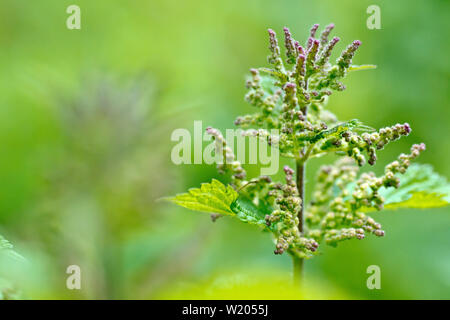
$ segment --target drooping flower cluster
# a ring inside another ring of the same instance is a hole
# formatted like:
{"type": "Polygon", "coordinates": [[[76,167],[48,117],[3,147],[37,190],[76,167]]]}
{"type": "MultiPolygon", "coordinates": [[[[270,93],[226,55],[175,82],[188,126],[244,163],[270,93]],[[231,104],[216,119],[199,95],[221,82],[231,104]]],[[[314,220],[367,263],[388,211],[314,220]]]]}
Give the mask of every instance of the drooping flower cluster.
{"type": "Polygon", "coordinates": [[[284,170],[287,184],[273,183],[269,186],[268,196],[274,198],[273,205],[274,209],[270,215],[266,215],[265,219],[268,226],[277,225],[274,231],[276,239],[276,247],[275,254],[281,254],[287,251],[302,258],[307,257],[318,248],[318,243],[313,239],[303,237],[298,228],[299,222],[297,214],[302,204],[302,200],[299,196],[294,178],[294,170],[285,165],[284,170]]]}
{"type": "MultiPolygon", "coordinates": [[[[312,156],[320,155],[324,153],[335,152],[339,152],[347,155],[355,159],[356,163],[361,167],[367,162],[363,152],[367,153],[369,165],[374,165],[376,161],[376,151],[383,149],[385,145],[400,138],[400,137],[409,135],[411,129],[408,123],[401,124],[397,124],[391,127],[382,128],[377,132],[370,133],[366,132],[359,134],[358,132],[347,130],[357,127],[348,123],[344,125],[339,125],[330,130],[322,132],[318,137],[314,137],[312,141],[315,145],[312,151],[312,156]],[[323,140],[315,142],[318,138],[323,140]]],[[[365,130],[372,130],[370,127],[365,130]]]]}
{"type": "Polygon", "coordinates": [[[217,168],[220,173],[224,174],[231,171],[234,185],[239,187],[246,176],[246,172],[243,168],[240,162],[236,160],[233,150],[227,146],[227,142],[219,130],[210,127],[206,128],[206,132],[212,136],[215,142],[216,152],[222,156],[222,160],[217,163],[217,168]]]}
{"type": "Polygon", "coordinates": [[[363,239],[366,232],[383,237],[385,232],[381,229],[381,225],[366,213],[372,209],[383,210],[384,199],[379,193],[380,188],[399,187],[399,179],[396,174],[405,173],[410,164],[411,160],[415,159],[425,148],[424,144],[412,146],[410,155],[401,154],[398,159],[386,166],[384,175],[377,177],[373,172],[363,173],[358,177],[358,168],[352,159],[347,157],[340,159],[333,165],[328,165],[321,168],[317,177],[313,199],[307,208],[306,221],[308,228],[307,235],[319,241],[323,238],[329,244],[335,244],[340,241],[353,238],[363,239]]]}

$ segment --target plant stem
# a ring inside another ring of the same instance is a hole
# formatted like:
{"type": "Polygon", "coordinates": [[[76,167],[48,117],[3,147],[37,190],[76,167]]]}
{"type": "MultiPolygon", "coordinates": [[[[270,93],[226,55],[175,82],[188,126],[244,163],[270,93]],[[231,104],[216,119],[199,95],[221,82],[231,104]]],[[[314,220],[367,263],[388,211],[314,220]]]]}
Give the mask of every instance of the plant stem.
{"type": "Polygon", "coordinates": [[[304,159],[297,159],[296,164],[297,179],[296,180],[297,188],[299,195],[299,196],[302,200],[301,206],[299,211],[298,213],[298,217],[299,221],[298,228],[301,234],[303,231],[303,215],[304,201],[304,197],[305,169],[305,164],[304,159]]]}
{"type": "Polygon", "coordinates": [[[303,274],[303,259],[296,256],[292,256],[293,262],[293,282],[295,287],[300,288],[301,288],[303,281],[302,282],[303,274]]]}
{"type": "MultiPolygon", "coordinates": [[[[305,204],[304,199],[305,169],[305,158],[301,159],[296,159],[296,169],[297,177],[296,182],[299,196],[302,200],[301,206],[298,215],[299,224],[298,225],[299,232],[302,234],[303,232],[303,214],[304,210],[303,209],[305,204]]],[[[301,285],[302,281],[303,273],[303,259],[293,256],[293,265],[294,271],[293,269],[294,281],[295,285],[301,285]]]]}

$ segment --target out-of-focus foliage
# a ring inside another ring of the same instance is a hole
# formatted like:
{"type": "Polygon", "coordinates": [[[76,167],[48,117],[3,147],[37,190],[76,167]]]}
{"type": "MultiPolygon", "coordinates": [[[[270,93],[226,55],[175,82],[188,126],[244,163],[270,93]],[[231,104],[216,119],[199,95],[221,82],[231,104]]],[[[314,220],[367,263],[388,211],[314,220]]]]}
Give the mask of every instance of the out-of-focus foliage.
{"type": "Polygon", "coordinates": [[[0,235],[0,250],[10,250],[14,247],[10,244],[10,242],[5,239],[5,238],[0,235]]]}
{"type": "Polygon", "coordinates": [[[19,254],[12,249],[14,248],[13,246],[10,242],[0,235],[0,258],[7,256],[11,257],[18,260],[24,260],[24,258],[19,254]]]}
{"type": "Polygon", "coordinates": [[[4,279],[0,279],[0,300],[13,300],[20,299],[21,297],[20,292],[15,288],[13,286],[10,282],[4,279]]]}
{"type": "Polygon", "coordinates": [[[303,286],[303,290],[299,291],[297,287],[292,284],[292,280],[285,274],[281,274],[275,270],[267,269],[265,270],[259,270],[236,272],[226,272],[219,274],[214,274],[209,278],[197,283],[186,283],[181,281],[160,294],[157,298],[164,299],[182,299],[188,296],[192,299],[224,299],[228,300],[239,299],[247,299],[251,297],[255,299],[284,300],[311,299],[348,299],[352,297],[336,288],[331,286],[326,286],[318,279],[312,279],[307,281],[303,286]]]}
{"type": "MultiPolygon", "coordinates": [[[[275,270],[288,279],[291,271],[291,259],[267,254],[272,248],[268,234],[256,232],[255,228],[227,218],[214,225],[204,215],[187,212],[154,200],[166,195],[178,193],[217,177],[214,166],[203,165],[177,166],[170,162],[171,134],[175,128],[193,129],[193,120],[202,120],[204,125],[226,129],[236,116],[252,111],[243,100],[245,79],[249,66],[264,65],[267,47],[265,30],[269,27],[279,32],[285,24],[296,34],[305,34],[312,24],[334,22],[339,28],[343,44],[359,38],[363,43],[354,64],[373,63],[378,68],[369,72],[349,73],[346,85],[350,88],[335,98],[328,106],[343,119],[357,118],[370,127],[378,128],[386,124],[408,121],[413,129],[409,138],[387,148],[378,160],[377,172],[400,151],[407,152],[411,141],[423,141],[428,145],[419,162],[431,163],[437,173],[450,177],[450,139],[446,122],[450,118],[448,80],[450,74],[448,28],[450,2],[425,0],[380,2],[382,30],[367,30],[365,9],[374,2],[369,0],[279,1],[173,1],[139,0],[135,1],[81,0],[2,0],[0,12],[0,134],[0,233],[14,245],[15,251],[26,258],[26,263],[5,259],[0,260],[0,277],[8,283],[7,287],[27,298],[140,298],[169,297],[170,288],[186,282],[186,289],[176,296],[186,298],[202,295],[193,288],[223,272],[226,283],[229,270],[261,269],[275,270]],[[69,291],[65,286],[67,265],[78,264],[82,271],[82,291],[69,291]],[[82,30],[66,29],[66,8],[75,3],[81,7],[82,30]]],[[[324,254],[305,264],[305,277],[311,279],[311,288],[328,297],[389,299],[428,298],[450,298],[449,213],[447,207],[432,210],[404,210],[373,214],[386,228],[385,238],[343,243],[338,249],[326,248],[324,254]],[[367,290],[367,267],[373,264],[380,265],[382,274],[382,290],[367,290]],[[332,288],[342,294],[327,294],[332,288]]],[[[307,167],[308,184],[312,183],[317,168],[331,159],[319,158],[307,167]]],[[[255,175],[260,171],[254,165],[245,165],[248,174],[255,175]]],[[[257,295],[247,291],[249,298],[257,295]]]]}

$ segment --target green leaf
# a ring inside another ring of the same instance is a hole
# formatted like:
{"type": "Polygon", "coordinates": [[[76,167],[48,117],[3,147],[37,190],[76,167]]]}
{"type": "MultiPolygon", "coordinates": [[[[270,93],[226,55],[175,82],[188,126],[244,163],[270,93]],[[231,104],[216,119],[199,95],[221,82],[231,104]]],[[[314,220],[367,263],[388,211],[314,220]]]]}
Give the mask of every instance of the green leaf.
{"type": "Polygon", "coordinates": [[[226,186],[217,180],[213,179],[211,183],[203,183],[201,188],[194,188],[189,190],[188,193],[180,194],[170,198],[164,198],[178,205],[192,210],[210,213],[215,213],[232,216],[243,222],[259,226],[265,228],[270,228],[266,225],[265,216],[272,212],[272,208],[268,203],[261,199],[257,205],[250,199],[243,195],[239,195],[230,185],[226,186]]]}
{"type": "Polygon", "coordinates": [[[375,69],[378,67],[375,65],[359,65],[361,66],[356,65],[352,65],[351,67],[350,65],[349,71],[355,71],[366,70],[375,69]]]}
{"type": "Polygon", "coordinates": [[[447,206],[450,202],[450,185],[445,178],[434,172],[432,166],[423,164],[412,164],[408,170],[404,175],[400,175],[400,186],[397,188],[381,188],[380,193],[385,199],[385,209],[416,208],[434,208],[447,206]]]}
{"type": "Polygon", "coordinates": [[[392,209],[390,210],[409,208],[415,208],[420,209],[433,208],[446,207],[449,203],[444,199],[445,195],[437,193],[429,193],[424,191],[422,192],[413,192],[408,200],[400,202],[387,204],[384,209],[392,209]]]}
{"type": "Polygon", "coordinates": [[[217,180],[213,179],[211,183],[203,183],[200,188],[192,188],[186,193],[176,195],[175,197],[167,198],[166,199],[178,205],[192,210],[210,213],[215,213],[227,215],[232,215],[236,214],[230,209],[231,204],[235,201],[238,196],[238,194],[230,185],[226,186],[217,180]]]}
{"type": "Polygon", "coordinates": [[[258,205],[256,205],[249,199],[243,196],[239,196],[231,205],[231,210],[235,213],[237,218],[242,221],[251,224],[257,225],[262,227],[267,228],[265,217],[266,215],[271,213],[272,209],[270,205],[264,201],[260,200],[258,205]]]}

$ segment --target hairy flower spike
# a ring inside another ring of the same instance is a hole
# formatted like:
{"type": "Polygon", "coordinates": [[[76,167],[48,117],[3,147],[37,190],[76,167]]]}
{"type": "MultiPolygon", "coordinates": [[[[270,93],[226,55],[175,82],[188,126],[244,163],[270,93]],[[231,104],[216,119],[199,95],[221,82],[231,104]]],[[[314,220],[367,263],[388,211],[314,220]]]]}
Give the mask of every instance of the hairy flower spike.
{"type": "Polygon", "coordinates": [[[295,83],[286,83],[284,87],[285,95],[284,101],[285,105],[283,109],[285,111],[291,110],[296,108],[298,104],[297,98],[296,95],[296,87],[295,83]]]}
{"type": "Polygon", "coordinates": [[[286,49],[287,63],[292,64],[294,63],[297,55],[297,47],[295,46],[295,42],[292,38],[291,34],[288,28],[284,27],[283,29],[285,38],[285,45],[286,49]]]}
{"type": "Polygon", "coordinates": [[[315,38],[315,36],[319,26],[319,24],[314,24],[311,29],[310,32],[310,36],[311,38],[315,38]]]}
{"type": "Polygon", "coordinates": [[[367,140],[376,145],[377,149],[383,149],[385,145],[389,143],[390,141],[394,141],[398,139],[402,136],[407,136],[412,131],[408,123],[402,124],[397,124],[391,127],[382,128],[377,134],[372,134],[367,140]]]}
{"type": "Polygon", "coordinates": [[[297,50],[298,55],[305,55],[305,51],[303,47],[300,45],[298,41],[295,44],[295,46],[297,50]]]}
{"type": "Polygon", "coordinates": [[[306,72],[307,76],[309,76],[313,74],[316,70],[314,67],[315,67],[315,62],[316,60],[319,47],[319,42],[318,40],[314,40],[313,39],[312,44],[307,54],[306,65],[306,72]]]}
{"type": "Polygon", "coordinates": [[[270,42],[269,48],[272,54],[268,57],[268,61],[269,63],[274,65],[275,69],[280,71],[283,69],[283,65],[281,57],[280,48],[279,48],[277,39],[276,34],[272,29],[268,29],[269,37],[269,44],[270,42]]]}
{"type": "Polygon", "coordinates": [[[297,59],[295,67],[295,72],[294,76],[300,81],[302,81],[302,80],[305,75],[305,62],[306,58],[303,54],[299,54],[297,58],[297,59]]]}
{"type": "Polygon", "coordinates": [[[223,159],[222,163],[218,163],[217,166],[218,171],[223,174],[229,171],[233,174],[232,176],[234,184],[238,187],[241,185],[242,180],[244,180],[246,176],[246,171],[242,167],[239,161],[235,160],[235,156],[232,149],[228,147],[225,139],[221,133],[217,129],[210,127],[206,128],[206,132],[212,136],[215,142],[216,152],[221,153],[223,159]]]}
{"type": "Polygon", "coordinates": [[[308,52],[313,43],[314,38],[319,25],[318,24],[314,24],[316,25],[313,25],[310,31],[310,36],[307,40],[306,45],[306,49],[308,52]]]}
{"type": "Polygon", "coordinates": [[[320,66],[322,66],[326,64],[328,62],[331,55],[332,51],[335,46],[340,40],[340,38],[338,37],[334,37],[327,45],[323,50],[323,51],[317,64],[320,66]]]}
{"type": "Polygon", "coordinates": [[[345,51],[343,51],[340,57],[337,61],[337,64],[342,72],[344,72],[344,70],[348,69],[351,64],[352,60],[353,57],[356,51],[359,47],[361,45],[361,41],[357,40],[356,40],[350,45],[349,45],[345,51]]]}
{"type": "MultiPolygon", "coordinates": [[[[412,160],[413,160],[419,156],[421,152],[426,149],[425,143],[415,144],[411,147],[411,152],[409,155],[401,154],[398,160],[393,162],[386,166],[385,171],[385,176],[388,175],[391,177],[395,174],[398,173],[404,174],[410,165],[412,160]]],[[[393,180],[393,185],[398,185],[399,181],[396,179],[392,178],[388,184],[391,185],[393,180]]]]}
{"type": "Polygon", "coordinates": [[[324,142],[318,142],[318,146],[313,150],[312,154],[319,154],[333,151],[343,153],[353,158],[359,166],[364,166],[366,159],[362,152],[366,152],[368,157],[369,157],[368,162],[370,165],[374,165],[377,159],[376,150],[383,149],[385,145],[400,138],[402,136],[408,135],[411,131],[409,124],[397,124],[391,127],[382,128],[377,132],[370,133],[366,132],[360,134],[356,131],[348,130],[356,127],[352,120],[345,125],[339,125],[329,130],[325,130],[316,135],[312,140],[314,143],[318,139],[328,137],[322,141],[324,142]]]}
{"type": "Polygon", "coordinates": [[[325,46],[326,45],[328,41],[328,37],[332,30],[334,29],[335,25],[333,24],[329,24],[321,34],[320,39],[320,43],[321,47],[325,46]]]}

